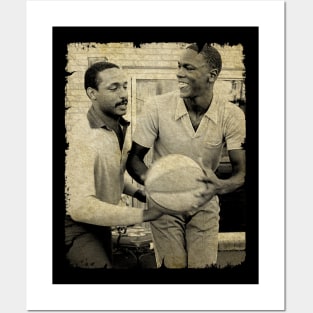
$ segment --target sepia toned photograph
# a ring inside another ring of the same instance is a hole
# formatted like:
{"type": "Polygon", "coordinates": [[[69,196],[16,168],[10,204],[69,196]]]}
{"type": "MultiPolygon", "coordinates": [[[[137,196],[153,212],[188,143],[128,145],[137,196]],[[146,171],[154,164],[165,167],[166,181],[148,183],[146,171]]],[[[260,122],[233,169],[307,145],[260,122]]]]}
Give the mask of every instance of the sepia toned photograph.
{"type": "Polygon", "coordinates": [[[258,60],[258,27],[53,27],[53,283],[150,284],[202,284],[221,283],[258,284],[258,60]]]}

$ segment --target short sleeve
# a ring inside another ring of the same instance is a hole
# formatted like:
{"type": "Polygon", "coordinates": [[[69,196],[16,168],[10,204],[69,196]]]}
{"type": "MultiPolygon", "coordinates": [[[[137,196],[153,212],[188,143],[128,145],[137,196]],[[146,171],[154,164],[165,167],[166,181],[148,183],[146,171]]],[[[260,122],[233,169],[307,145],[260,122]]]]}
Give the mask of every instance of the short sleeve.
{"type": "Polygon", "coordinates": [[[244,146],[246,135],[246,121],[244,112],[240,108],[233,104],[232,104],[225,110],[227,110],[224,133],[227,149],[227,150],[242,149],[244,148],[244,146]]]}
{"type": "Polygon", "coordinates": [[[133,141],[145,147],[150,148],[153,146],[154,142],[158,136],[159,131],[158,130],[158,109],[157,104],[154,98],[145,101],[143,109],[137,117],[136,125],[135,130],[133,136],[133,141]]]}

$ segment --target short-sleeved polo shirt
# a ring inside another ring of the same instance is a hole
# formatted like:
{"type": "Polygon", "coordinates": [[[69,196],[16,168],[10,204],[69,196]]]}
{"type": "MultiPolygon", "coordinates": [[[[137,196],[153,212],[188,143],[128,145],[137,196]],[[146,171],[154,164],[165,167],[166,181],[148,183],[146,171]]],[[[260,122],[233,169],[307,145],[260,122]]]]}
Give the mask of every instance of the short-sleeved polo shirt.
{"type": "Polygon", "coordinates": [[[153,160],[169,154],[182,154],[191,158],[197,162],[201,159],[205,169],[211,169],[215,171],[219,165],[223,148],[225,144],[228,150],[239,149],[243,149],[243,145],[245,138],[245,116],[242,110],[234,104],[227,101],[214,94],[211,104],[209,108],[203,117],[199,126],[195,132],[191,123],[190,118],[183,100],[177,91],[154,97],[147,101],[142,112],[138,117],[135,131],[133,137],[133,141],[145,147],[154,149],[153,160]]]}

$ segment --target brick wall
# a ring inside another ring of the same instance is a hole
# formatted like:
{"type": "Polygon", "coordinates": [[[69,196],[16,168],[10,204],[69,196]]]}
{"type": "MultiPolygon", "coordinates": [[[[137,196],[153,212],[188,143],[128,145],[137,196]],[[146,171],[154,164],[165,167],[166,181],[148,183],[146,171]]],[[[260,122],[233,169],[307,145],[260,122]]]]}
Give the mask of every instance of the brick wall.
{"type": "MultiPolygon", "coordinates": [[[[84,115],[90,106],[90,102],[85,92],[83,84],[84,74],[89,65],[100,60],[107,60],[117,64],[125,70],[129,78],[129,98],[132,108],[126,117],[132,121],[136,115],[136,97],[132,97],[131,89],[136,89],[135,80],[139,78],[142,79],[162,79],[166,78],[176,80],[177,60],[186,43],[158,43],[142,44],[140,48],[135,48],[132,43],[110,43],[106,44],[92,43],[74,43],[68,45],[68,50],[67,57],[68,61],[66,71],[72,74],[67,77],[65,106],[69,109],[66,112],[66,125],[69,130],[72,124],[84,115]]],[[[244,75],[243,54],[243,49],[242,45],[232,46],[223,45],[225,46],[214,45],[221,53],[223,64],[223,68],[215,87],[218,90],[229,96],[230,100],[244,99],[244,88],[243,79],[244,75]]]]}

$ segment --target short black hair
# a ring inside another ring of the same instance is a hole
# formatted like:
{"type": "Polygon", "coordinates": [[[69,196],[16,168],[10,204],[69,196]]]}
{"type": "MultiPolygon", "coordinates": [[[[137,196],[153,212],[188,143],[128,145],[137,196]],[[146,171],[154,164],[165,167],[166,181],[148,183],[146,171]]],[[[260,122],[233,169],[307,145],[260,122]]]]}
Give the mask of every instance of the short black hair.
{"type": "Polygon", "coordinates": [[[89,67],[85,73],[84,82],[85,91],[86,89],[90,87],[95,89],[98,90],[99,81],[98,77],[98,73],[103,71],[104,70],[112,68],[120,68],[119,66],[113,63],[108,62],[104,61],[100,61],[102,62],[97,62],[93,64],[89,67]]]}
{"type": "Polygon", "coordinates": [[[202,48],[197,45],[199,44],[194,43],[187,46],[186,49],[191,49],[203,55],[208,64],[211,69],[217,69],[219,74],[222,68],[222,59],[220,54],[219,51],[210,44],[205,43],[202,48]]]}

